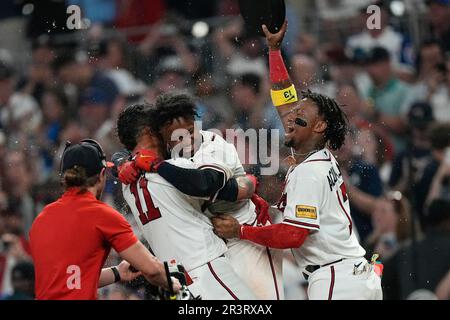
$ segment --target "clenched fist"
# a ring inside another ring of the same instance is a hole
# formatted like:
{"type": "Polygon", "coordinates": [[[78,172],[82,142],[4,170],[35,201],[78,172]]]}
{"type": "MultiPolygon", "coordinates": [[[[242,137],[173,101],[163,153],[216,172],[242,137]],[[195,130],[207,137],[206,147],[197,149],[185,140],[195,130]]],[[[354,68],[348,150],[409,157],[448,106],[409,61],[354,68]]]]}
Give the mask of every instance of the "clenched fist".
{"type": "Polygon", "coordinates": [[[212,218],[211,219],[214,227],[214,231],[219,237],[228,239],[235,238],[240,238],[240,230],[241,226],[237,220],[229,215],[225,214],[223,215],[219,215],[212,218]]]}

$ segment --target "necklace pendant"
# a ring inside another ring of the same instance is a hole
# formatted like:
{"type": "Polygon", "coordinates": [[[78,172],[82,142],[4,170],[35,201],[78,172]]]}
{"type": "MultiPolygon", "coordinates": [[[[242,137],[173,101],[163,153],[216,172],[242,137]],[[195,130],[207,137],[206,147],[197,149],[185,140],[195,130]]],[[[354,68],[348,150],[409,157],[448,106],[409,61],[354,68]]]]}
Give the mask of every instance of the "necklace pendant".
{"type": "Polygon", "coordinates": [[[297,162],[294,156],[290,155],[292,156],[288,156],[287,158],[285,158],[286,165],[287,164],[290,166],[296,165],[297,162]]]}

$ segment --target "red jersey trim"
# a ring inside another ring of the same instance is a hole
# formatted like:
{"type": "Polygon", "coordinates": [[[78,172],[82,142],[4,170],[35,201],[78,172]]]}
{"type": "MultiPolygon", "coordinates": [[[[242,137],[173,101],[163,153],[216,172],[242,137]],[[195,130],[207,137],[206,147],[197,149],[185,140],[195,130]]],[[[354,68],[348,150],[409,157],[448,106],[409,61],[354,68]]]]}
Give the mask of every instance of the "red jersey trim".
{"type": "Polygon", "coordinates": [[[328,300],[332,300],[333,293],[335,282],[335,270],[334,266],[332,266],[330,267],[331,273],[331,280],[329,290],[328,300]]]}
{"type": "Polygon", "coordinates": [[[231,295],[234,300],[239,300],[236,295],[232,292],[232,290],[228,288],[218,276],[215,272],[210,262],[207,263],[207,264],[210,271],[214,277],[225,290],[231,295]]]}
{"type": "Polygon", "coordinates": [[[289,219],[284,219],[283,222],[285,222],[302,226],[310,228],[319,229],[320,229],[320,226],[315,224],[311,224],[303,222],[293,220],[289,219]]]}
{"type": "Polygon", "coordinates": [[[352,220],[351,218],[345,209],[343,205],[339,196],[339,194],[337,190],[336,193],[338,200],[339,203],[341,208],[346,216],[349,222],[349,228],[350,236],[352,233],[352,220]]]}
{"type": "Polygon", "coordinates": [[[276,273],[274,268],[273,261],[270,251],[271,250],[267,247],[266,246],[266,251],[269,259],[270,265],[271,270],[274,282],[275,289],[277,300],[280,300],[279,293],[279,291],[277,281],[276,273]]]}

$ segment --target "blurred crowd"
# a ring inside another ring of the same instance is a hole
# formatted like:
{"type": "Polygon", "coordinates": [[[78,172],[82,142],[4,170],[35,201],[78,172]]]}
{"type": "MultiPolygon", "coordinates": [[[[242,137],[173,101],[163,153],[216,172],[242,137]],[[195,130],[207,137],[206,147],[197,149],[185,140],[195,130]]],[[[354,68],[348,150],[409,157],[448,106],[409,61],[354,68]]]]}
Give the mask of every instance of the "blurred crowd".
{"type": "MultiPolygon", "coordinates": [[[[20,1],[0,1],[0,297],[7,299],[33,299],[33,267],[27,244],[28,231],[34,219],[43,207],[60,196],[59,173],[60,157],[66,141],[76,142],[87,137],[99,140],[108,156],[122,148],[115,134],[115,121],[125,106],[135,102],[153,102],[158,94],[169,92],[187,92],[195,96],[203,129],[280,129],[280,168],[277,175],[260,175],[262,163],[244,166],[260,178],[260,195],[273,204],[280,195],[287,164],[282,161],[290,153],[282,144],[283,130],[269,96],[267,49],[263,38],[247,32],[239,13],[238,0],[203,0],[187,1],[165,0],[51,0],[20,1]],[[68,31],[66,8],[74,4],[80,6],[85,29],[68,31]]],[[[450,0],[411,1],[412,7],[402,1],[377,1],[381,10],[380,29],[368,30],[366,7],[374,1],[286,0],[289,28],[283,51],[292,78],[298,91],[310,89],[333,97],[342,105],[348,117],[351,129],[344,147],[336,153],[351,199],[353,221],[369,259],[376,252],[385,266],[383,281],[385,299],[450,299],[450,0]],[[403,3],[405,12],[400,16],[399,5],[403,3]]],[[[143,282],[117,285],[103,289],[100,296],[104,299],[145,299],[151,296],[143,282]]],[[[305,297],[305,283],[293,267],[291,257],[286,252],[285,267],[286,298],[301,299],[305,297]]],[[[126,214],[119,184],[111,175],[103,199],[126,214]]],[[[113,254],[109,263],[118,262],[113,254]]]]}

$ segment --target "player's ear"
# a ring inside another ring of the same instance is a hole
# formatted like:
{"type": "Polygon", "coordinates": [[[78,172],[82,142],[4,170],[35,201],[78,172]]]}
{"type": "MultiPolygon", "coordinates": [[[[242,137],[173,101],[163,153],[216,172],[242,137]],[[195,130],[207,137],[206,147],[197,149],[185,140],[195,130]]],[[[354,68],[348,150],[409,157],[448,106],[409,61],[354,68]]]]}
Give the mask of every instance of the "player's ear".
{"type": "Polygon", "coordinates": [[[321,134],[326,130],[328,125],[326,121],[324,120],[320,120],[315,123],[313,131],[316,133],[321,134]]]}

